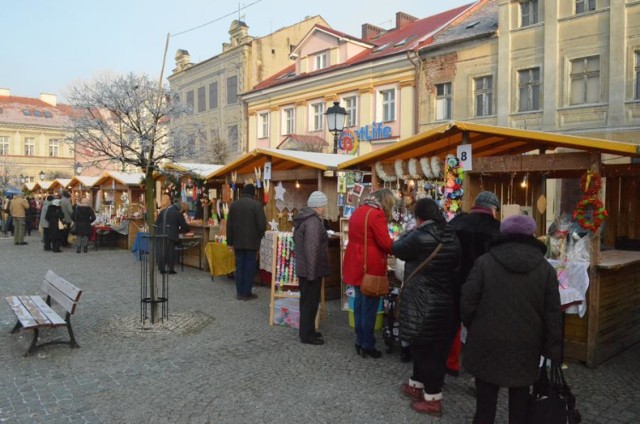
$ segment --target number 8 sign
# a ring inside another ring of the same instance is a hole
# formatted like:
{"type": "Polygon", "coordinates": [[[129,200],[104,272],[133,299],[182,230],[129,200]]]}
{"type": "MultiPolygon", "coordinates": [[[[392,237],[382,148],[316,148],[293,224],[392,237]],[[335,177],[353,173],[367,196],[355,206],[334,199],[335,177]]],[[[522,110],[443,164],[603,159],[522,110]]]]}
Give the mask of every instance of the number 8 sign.
{"type": "Polygon", "coordinates": [[[460,163],[465,171],[472,170],[472,145],[467,144],[465,145],[459,145],[457,148],[457,158],[459,159],[460,163]]]}

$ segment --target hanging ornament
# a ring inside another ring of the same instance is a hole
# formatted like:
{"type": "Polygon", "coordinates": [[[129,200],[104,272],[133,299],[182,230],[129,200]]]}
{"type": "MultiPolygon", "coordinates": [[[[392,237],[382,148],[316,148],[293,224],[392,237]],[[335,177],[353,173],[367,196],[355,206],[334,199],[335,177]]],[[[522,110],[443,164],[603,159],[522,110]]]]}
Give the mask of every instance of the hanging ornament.
{"type": "Polygon", "coordinates": [[[284,201],[284,194],[286,191],[286,190],[283,186],[281,181],[280,181],[275,188],[275,199],[278,200],[284,201]]]}
{"type": "Polygon", "coordinates": [[[430,163],[432,175],[433,178],[438,178],[442,176],[441,173],[441,168],[440,161],[439,157],[435,156],[431,158],[430,163]]]}
{"type": "Polygon", "coordinates": [[[385,171],[384,166],[381,161],[377,161],[374,167],[377,175],[383,182],[391,182],[396,181],[396,177],[388,175],[385,171]]]}
{"type": "Polygon", "coordinates": [[[426,178],[429,179],[434,177],[434,175],[431,169],[431,167],[429,163],[429,159],[428,157],[424,157],[420,159],[420,163],[422,171],[426,178]]]}

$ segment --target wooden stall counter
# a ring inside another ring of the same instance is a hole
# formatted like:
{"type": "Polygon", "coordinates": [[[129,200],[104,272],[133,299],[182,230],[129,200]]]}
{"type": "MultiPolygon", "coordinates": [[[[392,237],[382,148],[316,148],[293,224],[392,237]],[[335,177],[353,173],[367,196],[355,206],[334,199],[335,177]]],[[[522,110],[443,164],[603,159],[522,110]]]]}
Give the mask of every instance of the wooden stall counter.
{"type": "Polygon", "coordinates": [[[565,357],[585,362],[587,366],[594,367],[634,344],[640,342],[640,251],[603,250],[600,254],[600,259],[594,270],[587,295],[587,313],[583,318],[573,315],[565,315],[565,357]]]}

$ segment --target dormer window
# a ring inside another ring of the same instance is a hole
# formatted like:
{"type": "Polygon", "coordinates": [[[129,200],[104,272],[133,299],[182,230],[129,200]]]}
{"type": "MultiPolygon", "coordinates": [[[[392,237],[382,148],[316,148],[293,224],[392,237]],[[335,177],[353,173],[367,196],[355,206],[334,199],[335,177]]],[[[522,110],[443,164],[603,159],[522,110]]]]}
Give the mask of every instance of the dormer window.
{"type": "Polygon", "coordinates": [[[316,55],[314,63],[315,63],[315,69],[313,70],[320,70],[326,68],[328,65],[328,54],[326,51],[316,55]]]}

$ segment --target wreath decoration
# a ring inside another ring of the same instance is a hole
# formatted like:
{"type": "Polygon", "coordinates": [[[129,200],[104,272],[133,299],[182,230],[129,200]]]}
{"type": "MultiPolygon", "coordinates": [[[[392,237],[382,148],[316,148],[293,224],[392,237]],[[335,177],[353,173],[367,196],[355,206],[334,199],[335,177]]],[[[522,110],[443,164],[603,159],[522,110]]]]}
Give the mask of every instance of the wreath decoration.
{"type": "Polygon", "coordinates": [[[430,161],[431,169],[433,176],[437,178],[442,176],[441,171],[440,161],[439,157],[435,156],[431,157],[430,161]]]}
{"type": "Polygon", "coordinates": [[[385,182],[391,182],[396,181],[397,178],[395,176],[391,176],[387,174],[386,174],[383,163],[379,161],[375,163],[375,170],[378,177],[385,182]]]}
{"type": "Polygon", "coordinates": [[[407,179],[404,171],[404,163],[402,159],[396,159],[394,163],[394,169],[396,174],[396,178],[405,180],[407,179]]]}
{"type": "Polygon", "coordinates": [[[581,176],[580,183],[580,187],[583,192],[587,196],[592,197],[597,196],[602,186],[602,178],[600,174],[593,173],[589,170],[587,173],[581,176]]]}
{"type": "Polygon", "coordinates": [[[426,178],[429,179],[434,177],[429,163],[429,159],[428,157],[424,157],[420,159],[420,163],[422,171],[426,178]]]}
{"type": "Polygon", "coordinates": [[[604,220],[608,215],[608,213],[604,206],[602,201],[595,197],[590,197],[586,194],[577,204],[573,214],[573,219],[577,220],[578,223],[583,229],[590,230],[595,233],[600,227],[604,220]],[[585,216],[586,212],[590,206],[592,210],[592,214],[590,222],[585,216]]]}
{"type": "Polygon", "coordinates": [[[409,175],[412,179],[417,180],[421,179],[421,178],[417,170],[418,159],[414,158],[410,158],[408,162],[408,169],[409,175]]]}

